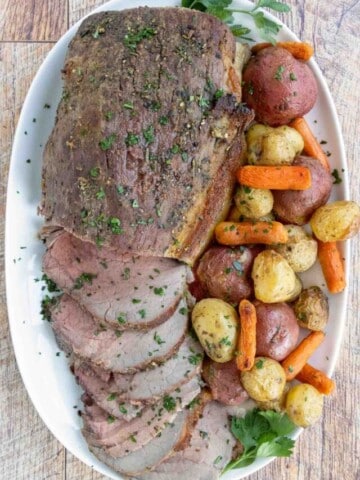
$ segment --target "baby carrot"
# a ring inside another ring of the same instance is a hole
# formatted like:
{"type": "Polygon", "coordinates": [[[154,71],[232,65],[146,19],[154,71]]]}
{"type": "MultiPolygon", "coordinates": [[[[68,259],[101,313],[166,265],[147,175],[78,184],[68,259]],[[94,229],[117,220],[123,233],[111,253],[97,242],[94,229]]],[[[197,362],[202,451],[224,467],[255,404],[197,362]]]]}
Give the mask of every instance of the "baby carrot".
{"type": "Polygon", "coordinates": [[[335,387],[335,383],[321,371],[306,363],[302,369],[296,377],[296,379],[303,383],[308,383],[315,387],[319,392],[323,394],[328,395],[333,391],[335,387]]]}
{"type": "Polygon", "coordinates": [[[310,171],[307,167],[283,165],[279,166],[267,166],[263,165],[259,166],[247,165],[240,168],[236,173],[239,183],[243,185],[255,188],[278,190],[305,190],[311,187],[311,175],[310,171]]]}
{"type": "MultiPolygon", "coordinates": [[[[274,46],[283,48],[287,50],[297,59],[307,61],[313,56],[314,50],[312,45],[308,43],[304,42],[277,42],[274,46]]],[[[259,43],[255,45],[251,48],[252,53],[256,54],[263,49],[273,45],[269,43],[259,43]]]]}
{"type": "Polygon", "coordinates": [[[255,222],[243,222],[239,223],[235,222],[220,222],[215,229],[215,237],[219,244],[234,246],[239,245],[256,243],[267,244],[286,243],[288,240],[288,233],[284,226],[279,222],[270,222],[259,221],[255,222]]]}
{"type": "Polygon", "coordinates": [[[330,167],[329,163],[328,158],[322,149],[320,144],[312,132],[309,126],[304,118],[296,118],[288,125],[297,130],[303,138],[304,142],[304,152],[308,155],[319,160],[323,167],[330,171],[330,167]]]}
{"type": "Polygon", "coordinates": [[[254,306],[250,301],[244,299],[239,303],[240,327],[240,331],[238,339],[237,349],[238,353],[236,358],[237,368],[241,371],[245,371],[250,370],[253,366],[256,353],[256,323],[257,319],[256,314],[256,310],[254,306]]]}
{"type": "Polygon", "coordinates": [[[336,242],[322,242],[318,240],[318,257],[328,289],[332,293],[338,293],[344,290],[346,285],[344,267],[340,252],[336,242]]]}
{"type": "Polygon", "coordinates": [[[293,380],[299,373],[307,362],[308,360],[325,338],[325,333],[318,331],[313,331],[305,338],[301,342],[281,363],[285,371],[286,379],[288,381],[293,380]]]}

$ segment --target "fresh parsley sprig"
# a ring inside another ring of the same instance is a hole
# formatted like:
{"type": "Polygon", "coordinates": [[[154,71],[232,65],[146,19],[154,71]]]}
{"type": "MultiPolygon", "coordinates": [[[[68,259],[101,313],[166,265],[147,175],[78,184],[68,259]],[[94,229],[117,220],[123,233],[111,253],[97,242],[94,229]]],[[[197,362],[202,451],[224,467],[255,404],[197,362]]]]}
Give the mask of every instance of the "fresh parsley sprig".
{"type": "Polygon", "coordinates": [[[244,418],[232,417],[231,424],[231,430],[233,434],[243,445],[244,449],[238,458],[230,462],[225,468],[223,473],[235,468],[245,467],[253,463],[259,457],[270,457],[274,456],[281,457],[287,457],[291,455],[295,442],[286,436],[295,430],[295,426],[286,414],[279,413],[271,410],[265,411],[261,411],[258,409],[254,409],[246,413],[244,418]]]}
{"type": "Polygon", "coordinates": [[[274,0],[258,0],[251,10],[236,9],[228,8],[232,5],[232,0],[182,0],[182,6],[211,14],[228,24],[234,36],[247,41],[254,41],[248,35],[252,30],[242,25],[234,24],[234,13],[238,13],[252,17],[252,18],[261,38],[274,44],[276,41],[275,37],[281,29],[281,25],[271,20],[265,16],[264,12],[258,10],[261,8],[267,8],[279,12],[285,13],[290,11],[290,7],[282,2],[274,0]]]}

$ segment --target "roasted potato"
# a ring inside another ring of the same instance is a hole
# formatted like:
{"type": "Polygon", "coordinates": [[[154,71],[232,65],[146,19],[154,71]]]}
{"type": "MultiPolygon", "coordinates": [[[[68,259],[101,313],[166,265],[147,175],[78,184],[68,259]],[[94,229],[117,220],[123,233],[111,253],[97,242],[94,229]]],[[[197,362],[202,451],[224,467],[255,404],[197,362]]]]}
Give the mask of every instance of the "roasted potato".
{"type": "Polygon", "coordinates": [[[323,331],[327,324],[329,316],[329,309],[328,300],[326,296],[318,286],[313,286],[303,290],[294,305],[294,311],[299,325],[310,330],[323,331]]]}
{"type": "MultiPolygon", "coordinates": [[[[231,208],[231,209],[228,216],[227,221],[237,222],[248,221],[253,220],[241,214],[236,205],[231,208]]],[[[257,219],[259,221],[263,221],[270,222],[275,221],[275,217],[271,211],[270,213],[257,219]]]]}
{"type": "Polygon", "coordinates": [[[267,402],[280,399],[283,393],[286,384],[285,373],[281,365],[276,361],[272,359],[264,357],[256,357],[254,365],[251,370],[241,372],[241,381],[243,386],[251,398],[259,402],[267,402]]]}
{"type": "Polygon", "coordinates": [[[283,191],[281,190],[273,191],[274,201],[274,213],[282,222],[299,225],[303,225],[308,222],[315,210],[326,203],[330,195],[332,186],[332,178],[330,174],[321,164],[318,160],[310,157],[299,156],[294,160],[293,165],[302,166],[309,168],[311,175],[311,181],[312,183],[310,188],[302,191],[288,190],[283,191]]]}
{"type": "Polygon", "coordinates": [[[323,206],[319,207],[312,216],[310,222],[311,227],[316,237],[323,242],[343,241],[352,237],[359,231],[360,223],[360,208],[358,204],[352,201],[342,200],[344,201],[336,201],[323,206]]]}
{"type": "Polygon", "coordinates": [[[234,198],[237,209],[240,215],[249,219],[258,219],[267,215],[272,211],[273,205],[273,196],[271,191],[267,189],[263,189],[253,188],[241,185],[237,190],[234,198]]]}
{"type": "Polygon", "coordinates": [[[219,299],[208,298],[196,303],[192,311],[192,324],[200,342],[206,353],[212,360],[222,363],[233,360],[236,344],[239,320],[236,310],[229,304],[219,299]]]}
{"type": "Polygon", "coordinates": [[[231,248],[219,246],[215,246],[208,249],[200,260],[196,272],[196,276],[204,290],[211,297],[219,298],[230,303],[239,303],[241,299],[247,298],[253,294],[253,284],[249,277],[255,256],[259,253],[260,249],[256,247],[248,247],[242,246],[235,248],[231,248]]]}
{"type": "Polygon", "coordinates": [[[275,360],[280,361],[284,359],[295,347],[297,343],[299,335],[299,326],[294,311],[288,304],[284,303],[266,304],[256,300],[254,304],[256,311],[257,322],[256,327],[256,355],[269,357],[275,360]]]}
{"type": "Polygon", "coordinates": [[[309,426],[315,423],[321,416],[323,408],[323,395],[318,392],[318,390],[311,385],[307,384],[300,384],[291,388],[287,394],[286,399],[286,411],[291,420],[298,426],[303,427],[309,426]]]}
{"type": "Polygon", "coordinates": [[[307,64],[294,58],[287,50],[279,47],[269,47],[263,49],[256,55],[252,57],[243,70],[243,99],[249,106],[255,110],[257,121],[273,126],[286,125],[294,118],[301,117],[311,110],[315,103],[317,96],[317,81],[307,64]]]}
{"type": "Polygon", "coordinates": [[[279,244],[271,248],[281,254],[288,262],[292,269],[296,272],[303,272],[309,269],[316,262],[317,256],[317,242],[309,235],[306,232],[302,227],[295,225],[285,225],[285,227],[288,232],[288,242],[285,244],[279,244]]]}
{"type": "Polygon", "coordinates": [[[246,133],[247,149],[247,160],[249,164],[258,165],[290,165],[297,155],[301,153],[304,147],[304,142],[302,136],[294,129],[287,126],[283,126],[275,128],[259,124],[253,124],[246,133]]]}
{"type": "Polygon", "coordinates": [[[286,382],[284,390],[280,398],[279,399],[263,402],[257,402],[257,406],[262,410],[274,410],[277,412],[284,412],[285,408],[286,396],[290,388],[290,384],[286,382]]]}
{"type": "Polygon", "coordinates": [[[284,302],[294,298],[295,294],[299,294],[298,289],[299,287],[296,275],[286,260],[278,253],[270,249],[259,253],[255,259],[252,270],[252,278],[254,282],[255,298],[265,303],[271,303],[284,302]]]}

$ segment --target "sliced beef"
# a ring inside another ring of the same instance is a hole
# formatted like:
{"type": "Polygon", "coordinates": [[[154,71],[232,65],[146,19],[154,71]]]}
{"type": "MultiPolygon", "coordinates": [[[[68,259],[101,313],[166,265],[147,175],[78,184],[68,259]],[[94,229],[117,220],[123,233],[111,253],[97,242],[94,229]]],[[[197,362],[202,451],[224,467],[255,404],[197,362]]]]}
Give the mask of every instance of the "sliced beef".
{"type": "Polygon", "coordinates": [[[109,425],[109,414],[98,407],[89,409],[85,406],[85,411],[83,415],[84,427],[83,432],[85,437],[89,444],[98,447],[103,447],[108,455],[118,458],[124,456],[131,452],[140,449],[160,433],[164,429],[168,423],[173,422],[178,412],[183,409],[200,393],[199,378],[195,378],[178,389],[172,396],[168,395],[155,404],[144,409],[138,417],[128,422],[124,420],[111,417],[111,421],[109,425]]]}
{"type": "Polygon", "coordinates": [[[254,115],[239,101],[241,87],[235,68],[237,64],[235,39],[226,25],[213,16],[185,9],[144,7],[130,10],[97,13],[85,19],[70,44],[64,69],[64,92],[57,113],[57,119],[44,153],[42,213],[50,225],[63,227],[79,237],[97,244],[117,247],[121,252],[141,256],[162,256],[176,258],[192,264],[210,240],[214,225],[227,214],[235,180],[234,172],[241,163],[243,147],[242,131],[254,115]]]}
{"type": "MultiPolygon", "coordinates": [[[[195,375],[200,373],[203,353],[200,344],[190,336],[187,336],[174,356],[160,365],[151,366],[146,370],[132,374],[110,374],[107,380],[96,372],[91,365],[81,360],[75,361],[74,372],[80,384],[89,395],[105,410],[117,417],[121,417],[125,414],[126,418],[136,415],[139,410],[138,404],[135,409],[133,404],[155,403],[158,399],[171,392],[190,380],[195,375]]],[[[159,343],[163,342],[162,338],[156,337],[159,343]]]]}
{"type": "Polygon", "coordinates": [[[115,251],[103,248],[99,249],[95,245],[88,242],[84,242],[64,231],[52,240],[44,256],[43,265],[44,272],[63,290],[67,292],[101,322],[113,325],[120,329],[152,327],[161,323],[173,314],[183,294],[186,283],[186,267],[175,261],[170,259],[151,257],[135,257],[120,255],[115,251]]]}
{"type": "Polygon", "coordinates": [[[52,311],[51,316],[53,329],[60,345],[68,351],[72,352],[79,357],[105,369],[123,373],[132,373],[154,363],[162,362],[171,357],[178,348],[184,339],[187,326],[186,303],[181,300],[176,311],[168,320],[157,327],[144,331],[138,331],[130,330],[121,332],[111,328],[107,328],[102,324],[94,321],[93,317],[68,295],[64,294],[52,311]]]}
{"type": "Polygon", "coordinates": [[[240,374],[235,360],[224,363],[220,363],[207,359],[204,363],[202,375],[204,379],[210,388],[214,399],[226,405],[233,406],[242,404],[242,403],[249,398],[247,393],[241,384],[240,379],[240,374]]]}
{"type": "Polygon", "coordinates": [[[205,406],[203,413],[196,425],[192,435],[188,446],[184,449],[176,453],[167,460],[159,465],[155,470],[137,477],[141,480],[166,480],[170,478],[173,480],[210,480],[219,478],[219,473],[231,459],[233,447],[235,446],[236,442],[230,430],[227,408],[217,402],[213,401],[205,406]]]}
{"type": "Polygon", "coordinates": [[[177,414],[173,422],[168,424],[159,435],[157,435],[149,442],[141,448],[122,457],[115,458],[111,456],[102,448],[90,445],[90,449],[98,459],[116,471],[131,476],[133,476],[154,467],[167,458],[182,441],[186,433],[189,410],[183,410],[177,414]]]}

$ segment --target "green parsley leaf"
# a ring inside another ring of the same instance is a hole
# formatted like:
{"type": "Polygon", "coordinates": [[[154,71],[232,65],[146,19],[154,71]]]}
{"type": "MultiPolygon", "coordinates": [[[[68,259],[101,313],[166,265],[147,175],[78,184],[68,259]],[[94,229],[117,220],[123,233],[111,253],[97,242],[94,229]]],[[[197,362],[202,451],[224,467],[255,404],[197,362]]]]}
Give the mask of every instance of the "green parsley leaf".
{"type": "Polygon", "coordinates": [[[163,399],[163,406],[168,412],[173,411],[176,407],[176,401],[173,397],[166,395],[163,399]]]}
{"type": "Polygon", "coordinates": [[[276,412],[271,410],[262,411],[258,414],[265,418],[269,423],[272,431],[274,431],[278,436],[287,435],[293,432],[295,427],[293,423],[290,419],[287,414],[280,414],[276,412]]]}
{"type": "Polygon", "coordinates": [[[99,144],[100,148],[104,151],[109,150],[113,144],[116,138],[116,136],[115,134],[111,134],[100,141],[99,144]]]}

